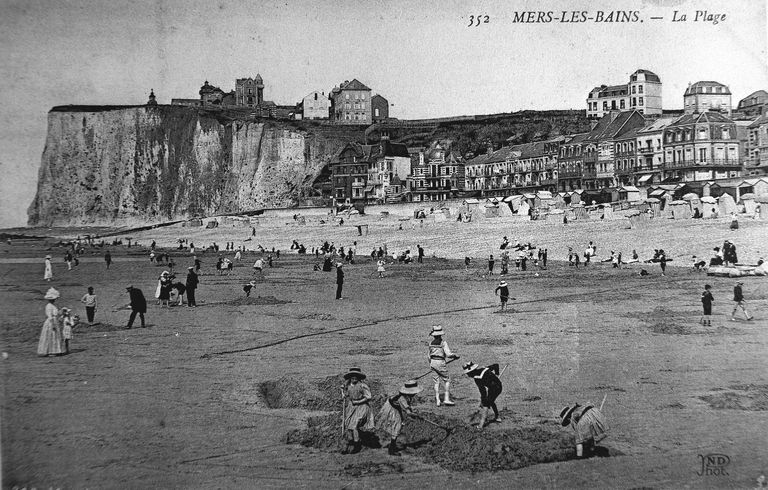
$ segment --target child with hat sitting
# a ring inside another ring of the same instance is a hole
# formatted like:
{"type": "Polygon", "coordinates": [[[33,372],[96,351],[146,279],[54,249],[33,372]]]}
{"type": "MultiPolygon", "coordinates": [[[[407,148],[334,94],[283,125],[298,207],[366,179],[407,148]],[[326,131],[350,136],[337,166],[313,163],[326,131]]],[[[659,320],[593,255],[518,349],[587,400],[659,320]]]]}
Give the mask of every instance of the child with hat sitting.
{"type": "Polygon", "coordinates": [[[495,401],[502,391],[502,384],[499,378],[499,365],[496,363],[484,368],[470,361],[463,366],[464,373],[471,378],[473,378],[479,390],[481,398],[481,417],[477,428],[481,431],[484,427],[489,408],[493,411],[495,416],[494,421],[500,422],[501,420],[495,401]]]}
{"type": "Polygon", "coordinates": [[[344,375],[345,383],[343,390],[345,389],[344,427],[347,435],[347,445],[342,454],[353,454],[357,453],[361,450],[362,444],[360,440],[359,431],[372,432],[375,428],[372,411],[369,404],[372,398],[371,391],[367,384],[362,381],[367,377],[362,372],[360,368],[350,368],[349,372],[344,375]]]}
{"type": "Polygon", "coordinates": [[[575,432],[576,454],[577,458],[586,457],[594,451],[595,444],[599,442],[607,436],[608,427],[604,416],[600,410],[589,403],[584,406],[576,404],[572,407],[566,406],[560,413],[562,427],[571,426],[575,432]],[[586,446],[587,453],[583,452],[586,446]]]}
{"type": "Polygon", "coordinates": [[[415,380],[410,380],[401,386],[397,395],[390,397],[385,401],[378,415],[377,429],[387,434],[390,438],[390,443],[388,446],[388,451],[390,455],[399,455],[396,444],[396,440],[400,433],[402,428],[402,424],[406,413],[413,414],[412,406],[414,396],[422,391],[415,380]]]}

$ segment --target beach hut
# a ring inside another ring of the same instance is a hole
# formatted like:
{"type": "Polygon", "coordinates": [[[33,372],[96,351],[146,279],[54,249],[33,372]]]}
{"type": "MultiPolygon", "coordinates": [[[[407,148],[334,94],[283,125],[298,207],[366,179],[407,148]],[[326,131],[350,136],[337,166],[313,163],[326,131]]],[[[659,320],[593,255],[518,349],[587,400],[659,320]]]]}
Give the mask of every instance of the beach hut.
{"type": "Polygon", "coordinates": [[[598,217],[605,220],[614,220],[614,215],[613,208],[611,204],[606,204],[598,206],[598,217]]]}
{"type": "Polygon", "coordinates": [[[757,203],[755,200],[755,194],[751,193],[747,193],[740,196],[740,202],[744,207],[745,213],[751,215],[755,213],[757,205],[757,203]]]}
{"type": "Polygon", "coordinates": [[[640,191],[637,187],[631,186],[622,186],[617,189],[617,197],[616,201],[620,201],[639,202],[641,199],[641,195],[640,191]]]}
{"type": "Polygon", "coordinates": [[[572,213],[572,217],[569,212],[568,219],[574,218],[572,219],[588,219],[589,216],[587,210],[584,205],[580,204],[574,204],[572,203],[569,208],[572,213]]]}
{"type": "Polygon", "coordinates": [[[682,200],[687,201],[691,209],[692,217],[703,217],[703,206],[701,201],[698,195],[694,193],[688,193],[682,196],[682,200]]]}
{"type": "Polygon", "coordinates": [[[702,218],[715,218],[718,216],[718,212],[717,199],[710,196],[703,196],[700,200],[702,207],[702,218]]]}
{"type": "Polygon", "coordinates": [[[482,208],[483,213],[482,213],[484,217],[489,218],[494,218],[499,217],[499,207],[493,204],[489,203],[482,208]]]}
{"type": "Polygon", "coordinates": [[[755,200],[759,206],[759,217],[762,219],[768,219],[768,194],[764,194],[756,196],[755,200]]]}
{"type": "Polygon", "coordinates": [[[564,211],[561,209],[550,209],[550,210],[546,217],[547,224],[557,225],[562,224],[563,220],[564,211]]]}
{"type": "Polygon", "coordinates": [[[552,193],[548,191],[539,191],[535,193],[534,202],[534,208],[539,209],[545,210],[549,209],[551,203],[553,199],[552,193]]]}
{"type": "Polygon", "coordinates": [[[692,216],[691,212],[691,208],[688,201],[682,200],[677,200],[669,202],[669,207],[671,214],[674,219],[688,219],[692,216]]]}
{"type": "Polygon", "coordinates": [[[570,200],[568,205],[581,204],[582,202],[582,197],[583,191],[581,190],[576,190],[569,193],[570,200]]]}
{"type": "Polygon", "coordinates": [[[530,206],[527,200],[526,199],[522,199],[519,206],[518,207],[517,214],[520,215],[528,216],[530,213],[530,206]]]}
{"type": "Polygon", "coordinates": [[[565,193],[559,193],[554,195],[550,204],[552,208],[563,210],[568,205],[565,201],[565,193]]]}
{"type": "Polygon", "coordinates": [[[499,216],[502,217],[509,217],[514,215],[514,214],[510,205],[510,203],[504,202],[503,201],[499,203],[498,208],[499,216]]]}
{"type": "Polygon", "coordinates": [[[199,218],[192,218],[186,222],[186,226],[193,227],[199,227],[203,226],[203,221],[199,218]]]}
{"type": "Polygon", "coordinates": [[[651,213],[651,217],[659,217],[660,215],[661,202],[660,199],[653,197],[648,197],[645,201],[651,213]]]}
{"type": "Polygon", "coordinates": [[[217,228],[219,225],[218,221],[214,219],[209,221],[208,222],[206,225],[206,229],[210,229],[217,228]]]}
{"type": "Polygon", "coordinates": [[[729,194],[722,194],[718,199],[718,211],[720,216],[728,216],[732,213],[737,212],[737,207],[734,198],[729,194]]]}

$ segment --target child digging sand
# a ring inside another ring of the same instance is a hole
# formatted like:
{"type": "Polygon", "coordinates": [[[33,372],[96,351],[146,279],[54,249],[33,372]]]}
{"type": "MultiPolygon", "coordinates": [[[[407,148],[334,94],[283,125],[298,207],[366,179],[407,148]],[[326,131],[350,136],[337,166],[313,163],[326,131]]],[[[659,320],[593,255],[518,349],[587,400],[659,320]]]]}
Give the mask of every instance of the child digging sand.
{"type": "Polygon", "coordinates": [[[415,395],[422,391],[415,380],[410,380],[401,386],[397,395],[390,397],[385,401],[378,415],[377,429],[389,436],[390,440],[388,447],[388,453],[395,456],[399,455],[397,448],[396,440],[402,429],[402,425],[406,414],[413,414],[412,406],[415,395]]]}

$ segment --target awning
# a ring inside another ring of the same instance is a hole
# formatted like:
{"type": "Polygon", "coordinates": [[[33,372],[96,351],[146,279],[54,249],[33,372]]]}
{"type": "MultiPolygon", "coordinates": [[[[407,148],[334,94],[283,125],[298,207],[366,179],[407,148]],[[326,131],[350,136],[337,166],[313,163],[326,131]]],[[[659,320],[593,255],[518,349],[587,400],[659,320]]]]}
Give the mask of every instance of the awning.
{"type": "Polygon", "coordinates": [[[667,191],[663,189],[658,189],[651,192],[650,196],[660,196],[666,193],[667,193],[667,191]]]}
{"type": "Polygon", "coordinates": [[[649,175],[644,175],[638,179],[638,182],[639,184],[644,183],[651,179],[654,176],[651,174],[647,174],[649,175]]]}

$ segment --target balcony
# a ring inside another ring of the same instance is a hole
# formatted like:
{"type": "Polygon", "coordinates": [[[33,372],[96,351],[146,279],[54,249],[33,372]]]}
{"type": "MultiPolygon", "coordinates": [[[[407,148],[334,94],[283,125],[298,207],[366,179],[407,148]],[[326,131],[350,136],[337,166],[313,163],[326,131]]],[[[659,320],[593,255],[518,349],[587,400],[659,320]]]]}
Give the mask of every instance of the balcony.
{"type": "Polygon", "coordinates": [[[596,178],[610,178],[614,177],[614,172],[612,171],[599,171],[597,172],[596,173],[596,178]]]}
{"type": "Polygon", "coordinates": [[[598,157],[597,153],[586,153],[588,154],[584,154],[583,161],[586,163],[596,163],[598,158],[598,157]]]}
{"type": "Polygon", "coordinates": [[[550,185],[557,185],[557,179],[543,179],[540,181],[540,185],[545,185],[543,186],[550,185]]]}
{"type": "Polygon", "coordinates": [[[643,146],[639,146],[637,151],[641,154],[648,155],[648,154],[652,154],[656,151],[660,151],[660,148],[656,149],[652,148],[654,147],[643,146]]]}
{"type": "Polygon", "coordinates": [[[726,159],[710,158],[712,159],[700,160],[685,160],[674,162],[664,162],[663,167],[668,169],[673,168],[690,168],[713,167],[720,167],[741,168],[742,164],[738,159],[726,159]]]}
{"type": "Polygon", "coordinates": [[[582,173],[582,177],[585,179],[593,179],[597,178],[597,174],[596,170],[592,169],[584,169],[582,173]]]}

